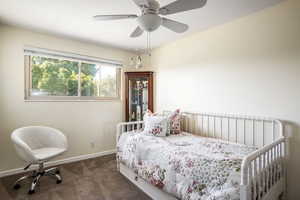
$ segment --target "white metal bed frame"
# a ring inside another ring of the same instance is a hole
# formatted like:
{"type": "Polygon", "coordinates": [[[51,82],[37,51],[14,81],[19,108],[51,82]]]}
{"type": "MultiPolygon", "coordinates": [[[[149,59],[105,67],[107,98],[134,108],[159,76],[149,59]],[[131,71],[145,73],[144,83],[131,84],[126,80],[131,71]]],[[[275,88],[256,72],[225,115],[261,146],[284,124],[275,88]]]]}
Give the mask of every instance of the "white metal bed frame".
{"type": "MultiPolygon", "coordinates": [[[[286,199],[286,139],[283,134],[283,127],[282,122],[276,119],[268,118],[226,114],[198,113],[185,113],[180,114],[182,115],[181,129],[183,131],[207,137],[216,138],[232,142],[258,147],[258,149],[244,158],[242,162],[241,171],[240,196],[240,200],[275,200],[279,198],[286,199]]],[[[118,163],[119,171],[151,197],[156,200],[175,200],[176,198],[169,194],[153,186],[137,176],[133,171],[121,163],[118,163]]],[[[138,130],[143,129],[144,121],[130,122],[117,124],[117,143],[121,134],[127,131],[138,130]]]]}

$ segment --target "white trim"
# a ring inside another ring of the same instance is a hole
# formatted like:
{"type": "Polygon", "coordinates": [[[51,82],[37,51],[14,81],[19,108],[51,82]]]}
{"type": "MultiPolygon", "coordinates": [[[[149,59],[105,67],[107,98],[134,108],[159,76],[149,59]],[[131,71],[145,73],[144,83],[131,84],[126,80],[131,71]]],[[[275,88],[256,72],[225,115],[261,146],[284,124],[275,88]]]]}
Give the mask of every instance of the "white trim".
{"type": "Polygon", "coordinates": [[[85,62],[95,64],[110,65],[114,67],[122,67],[123,65],[121,61],[118,61],[106,59],[90,56],[73,53],[64,52],[55,50],[52,50],[35,47],[25,45],[24,48],[24,55],[43,56],[56,59],[66,59],[74,61],[85,62]]]}
{"type": "Polygon", "coordinates": [[[123,101],[119,98],[113,98],[111,99],[93,99],[89,100],[81,99],[83,100],[79,99],[78,100],[74,99],[66,100],[60,99],[62,100],[54,99],[50,100],[50,99],[39,100],[35,99],[24,99],[24,102],[121,102],[123,101]]]}
{"type": "Polygon", "coordinates": [[[122,68],[120,67],[114,67],[116,72],[116,96],[107,97],[95,96],[81,96],[81,66],[82,62],[78,60],[78,71],[79,79],[77,80],[78,84],[78,92],[77,96],[59,96],[45,95],[37,96],[31,95],[32,83],[32,79],[30,59],[25,52],[26,50],[24,49],[24,81],[25,81],[24,86],[25,84],[24,93],[24,101],[27,102],[81,102],[89,102],[110,101],[120,101],[122,97],[121,96],[121,92],[122,82],[120,81],[122,74],[122,68]]]}
{"type": "MultiPolygon", "coordinates": [[[[50,167],[52,166],[64,164],[89,159],[99,157],[116,153],[116,149],[113,149],[105,151],[89,154],[83,155],[71,157],[59,160],[51,161],[50,161],[46,163],[45,164],[46,167],[50,167]]],[[[23,168],[15,168],[17,169],[6,170],[0,171],[0,178],[3,177],[17,174],[25,172],[23,168]]],[[[36,169],[37,169],[37,166],[32,165],[26,172],[36,169]]]]}

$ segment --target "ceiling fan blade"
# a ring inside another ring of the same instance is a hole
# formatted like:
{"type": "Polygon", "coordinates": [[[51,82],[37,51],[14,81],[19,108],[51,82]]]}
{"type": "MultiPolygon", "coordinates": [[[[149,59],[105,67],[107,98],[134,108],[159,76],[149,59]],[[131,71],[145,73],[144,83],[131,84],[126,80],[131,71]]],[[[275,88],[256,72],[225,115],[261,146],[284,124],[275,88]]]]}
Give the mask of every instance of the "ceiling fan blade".
{"type": "Polygon", "coordinates": [[[177,0],[167,5],[160,8],[159,10],[159,14],[164,15],[174,14],[175,13],[182,12],[190,10],[197,9],[202,7],[206,4],[207,0],[177,0]]]}
{"type": "Polygon", "coordinates": [[[129,15],[97,15],[93,17],[96,20],[111,20],[126,19],[136,18],[139,16],[131,14],[129,15]]]}
{"type": "Polygon", "coordinates": [[[188,31],[188,25],[186,24],[181,23],[176,21],[165,18],[162,18],[162,26],[163,26],[173,31],[178,33],[182,33],[186,31],[187,29],[188,31]]]}
{"type": "Polygon", "coordinates": [[[141,8],[145,7],[149,7],[149,1],[147,0],[133,0],[133,1],[137,6],[141,8]]]}
{"type": "Polygon", "coordinates": [[[139,26],[132,32],[133,33],[129,36],[133,38],[141,36],[143,34],[144,30],[142,30],[139,26]]]}

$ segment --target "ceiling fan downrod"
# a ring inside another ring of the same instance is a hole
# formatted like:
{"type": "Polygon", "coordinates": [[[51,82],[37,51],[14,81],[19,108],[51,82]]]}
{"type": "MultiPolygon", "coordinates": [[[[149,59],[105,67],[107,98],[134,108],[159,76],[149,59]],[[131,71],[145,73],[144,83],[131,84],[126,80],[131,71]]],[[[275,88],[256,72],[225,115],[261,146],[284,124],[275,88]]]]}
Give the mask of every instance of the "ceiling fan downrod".
{"type": "Polygon", "coordinates": [[[151,32],[147,32],[147,43],[146,54],[149,56],[151,56],[151,32]]]}

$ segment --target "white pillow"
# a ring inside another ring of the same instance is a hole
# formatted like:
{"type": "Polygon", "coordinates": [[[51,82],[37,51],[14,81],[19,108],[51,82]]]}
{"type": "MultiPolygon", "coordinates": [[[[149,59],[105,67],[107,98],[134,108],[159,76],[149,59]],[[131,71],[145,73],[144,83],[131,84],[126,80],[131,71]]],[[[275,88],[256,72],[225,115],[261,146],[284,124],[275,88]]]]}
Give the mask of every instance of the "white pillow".
{"type": "Polygon", "coordinates": [[[168,126],[169,122],[169,118],[168,117],[160,116],[147,116],[145,120],[144,118],[145,123],[145,127],[144,131],[149,134],[153,134],[151,135],[162,137],[167,136],[168,126]]]}

